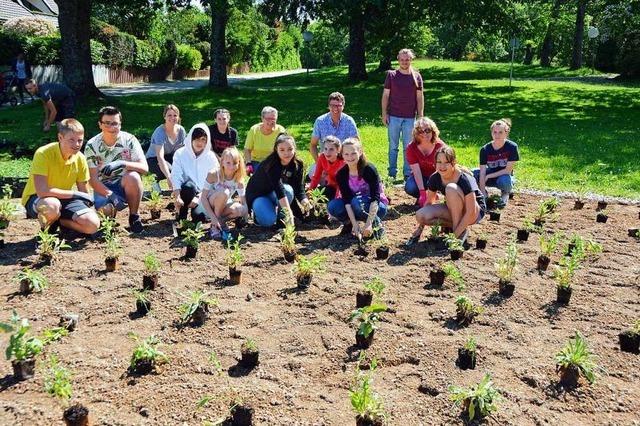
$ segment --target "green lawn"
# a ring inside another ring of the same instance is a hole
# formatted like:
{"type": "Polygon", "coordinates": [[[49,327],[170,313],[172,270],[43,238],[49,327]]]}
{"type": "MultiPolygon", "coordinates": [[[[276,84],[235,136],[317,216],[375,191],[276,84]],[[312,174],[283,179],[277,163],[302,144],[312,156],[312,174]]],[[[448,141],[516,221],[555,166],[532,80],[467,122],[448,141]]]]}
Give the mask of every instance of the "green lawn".
{"type": "MultiPolygon", "coordinates": [[[[514,74],[517,79],[509,89],[509,65],[443,61],[415,61],[425,79],[426,113],[438,123],[444,140],[456,148],[461,163],[476,168],[479,147],[490,140],[489,125],[495,119],[506,116],[513,119],[511,138],[519,144],[522,158],[516,172],[520,187],[543,189],[573,190],[582,189],[602,194],[640,198],[640,158],[639,123],[632,117],[640,117],[640,87],[636,84],[583,83],[569,80],[559,81],[554,79],[588,74],[590,70],[570,71],[565,68],[544,69],[536,66],[515,65],[514,74]]],[[[87,129],[87,137],[97,133],[97,108],[112,102],[123,110],[125,130],[147,138],[161,121],[162,107],[169,102],[181,107],[185,128],[201,120],[211,121],[212,110],[224,106],[232,111],[232,125],[243,135],[259,118],[261,107],[271,104],[280,110],[279,122],[288,128],[299,142],[299,150],[306,151],[315,117],[326,111],[326,96],[337,89],[346,95],[346,112],[354,117],[360,129],[368,156],[382,171],[386,170],[386,129],[380,124],[380,97],[384,74],[372,73],[368,82],[352,85],[345,83],[346,68],[316,70],[308,79],[304,74],[245,82],[241,87],[223,91],[204,89],[170,94],[130,96],[86,103],[79,108],[79,117],[87,129]]],[[[42,113],[40,104],[0,110],[0,139],[32,149],[45,142],[38,126],[42,113]]],[[[27,161],[0,161],[0,175],[27,175],[27,161]]],[[[307,161],[310,157],[305,151],[302,157],[307,161]]]]}

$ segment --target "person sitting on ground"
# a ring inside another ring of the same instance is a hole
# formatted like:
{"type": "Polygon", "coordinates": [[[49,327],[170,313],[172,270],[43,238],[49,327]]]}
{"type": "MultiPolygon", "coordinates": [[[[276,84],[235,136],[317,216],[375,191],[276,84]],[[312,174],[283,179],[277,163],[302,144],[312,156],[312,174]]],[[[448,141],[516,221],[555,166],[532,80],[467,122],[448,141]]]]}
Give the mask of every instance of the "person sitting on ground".
{"type": "Polygon", "coordinates": [[[278,136],[272,149],[272,153],[264,160],[249,180],[246,190],[246,198],[249,209],[253,211],[255,223],[262,227],[282,227],[286,224],[294,224],[293,215],[299,218],[303,216],[302,210],[309,210],[309,201],[304,190],[304,165],[297,157],[295,138],[285,133],[278,136]]]}
{"type": "Polygon", "coordinates": [[[238,144],[238,134],[236,129],[230,126],[230,112],[226,109],[216,109],[214,113],[215,124],[209,126],[209,129],[212,140],[212,149],[220,161],[223,151],[227,148],[239,145],[238,144]]]}
{"type": "Polygon", "coordinates": [[[378,171],[372,163],[368,162],[359,139],[349,138],[342,142],[341,152],[345,165],[337,172],[336,177],[340,192],[341,198],[336,198],[329,202],[327,207],[330,215],[343,222],[343,226],[340,235],[352,234],[359,239],[374,236],[379,236],[384,232],[381,220],[386,216],[388,200],[385,195],[378,171]],[[365,221],[364,226],[361,230],[358,221],[365,221]]]}
{"type": "Polygon", "coordinates": [[[468,227],[481,221],[485,214],[486,208],[485,199],[470,171],[457,164],[455,152],[453,148],[446,146],[438,151],[436,155],[437,172],[431,175],[427,184],[427,196],[426,205],[416,212],[417,228],[407,242],[407,246],[413,245],[419,241],[425,225],[433,225],[437,223],[445,227],[451,228],[454,234],[464,242],[468,234],[468,227]],[[446,203],[437,202],[437,192],[445,196],[446,203]]]}
{"type": "Polygon", "coordinates": [[[334,136],[327,136],[323,142],[323,151],[318,157],[317,164],[308,189],[314,189],[319,186],[324,189],[324,193],[329,201],[336,197],[338,189],[338,185],[336,179],[336,174],[345,164],[340,153],[341,147],[340,140],[334,136]],[[325,176],[325,184],[320,186],[321,178],[325,176]]]}
{"type": "MultiPolygon", "coordinates": [[[[184,146],[184,141],[186,137],[186,130],[180,124],[180,112],[177,106],[170,104],[164,107],[163,116],[165,122],[154,130],[151,139],[151,143],[146,153],[146,157],[150,174],[154,175],[158,183],[166,178],[169,190],[173,190],[173,184],[171,180],[171,169],[175,152],[180,148],[184,146]]],[[[156,190],[160,189],[157,186],[156,190]]]]}
{"type": "Polygon", "coordinates": [[[413,140],[408,146],[405,154],[411,171],[411,175],[407,180],[404,188],[406,193],[411,196],[417,198],[417,205],[422,208],[426,202],[426,184],[429,178],[436,170],[435,157],[439,149],[445,146],[444,142],[439,138],[439,130],[435,122],[427,117],[422,117],[416,120],[413,130],[413,140]]]}
{"type": "Polygon", "coordinates": [[[84,129],[81,123],[74,119],[64,119],[58,127],[58,142],[54,142],[38,148],[34,155],[29,177],[22,195],[21,203],[25,206],[27,218],[38,218],[42,227],[54,229],[58,220],[63,226],[84,234],[93,234],[99,229],[100,221],[95,210],[91,208],[93,204],[93,198],[88,192],[87,183],[90,177],[87,161],[81,150],[84,137],[84,129]],[[74,185],[78,187],[76,191],[72,190],[74,185]]]}
{"type": "Polygon", "coordinates": [[[75,118],[75,94],[69,87],[61,83],[45,83],[38,85],[35,80],[29,79],[25,84],[25,89],[33,96],[39,97],[43,101],[44,115],[44,119],[42,127],[44,132],[48,132],[52,124],[61,122],[65,118],[75,118]]]}
{"type": "Polygon", "coordinates": [[[90,174],[90,184],[94,191],[96,209],[108,216],[115,217],[117,211],[123,210],[128,204],[129,210],[129,221],[130,231],[134,233],[141,233],[144,229],[138,213],[143,193],[143,186],[141,175],[148,173],[148,166],[144,153],[138,140],[134,135],[121,130],[122,120],[122,115],[118,108],[111,106],[100,108],[98,124],[101,132],[88,141],[84,151],[89,166],[90,174]]]}
{"type": "Polygon", "coordinates": [[[222,153],[219,169],[213,169],[208,173],[205,186],[201,198],[203,207],[211,221],[210,236],[213,240],[218,240],[228,235],[229,229],[226,222],[232,219],[241,219],[244,223],[248,214],[248,209],[246,201],[244,180],[246,175],[244,161],[239,151],[233,146],[225,149],[222,153]],[[239,202],[233,198],[237,194],[239,202]]]}
{"type": "Polygon", "coordinates": [[[220,167],[217,157],[211,149],[211,142],[208,126],[204,123],[198,123],[191,128],[185,142],[185,146],[175,152],[171,176],[173,184],[173,194],[178,220],[183,220],[187,218],[189,207],[191,211],[192,222],[206,222],[206,212],[200,201],[201,194],[206,185],[207,173],[215,173],[220,167]]]}
{"type": "Polygon", "coordinates": [[[257,169],[262,161],[272,153],[272,149],[278,135],[286,132],[285,128],[277,123],[278,115],[278,110],[270,106],[266,106],[262,109],[261,116],[261,123],[256,124],[251,127],[247,135],[244,148],[244,155],[246,166],[246,171],[248,175],[253,174],[257,169]]]}
{"type": "Polygon", "coordinates": [[[508,139],[511,128],[511,120],[507,118],[503,118],[492,123],[491,127],[492,141],[483,146],[480,151],[479,160],[480,167],[472,171],[482,193],[487,197],[487,191],[486,187],[497,187],[501,193],[501,206],[504,207],[507,203],[515,182],[513,171],[516,162],[519,161],[519,154],[518,145],[514,142],[508,139]]]}

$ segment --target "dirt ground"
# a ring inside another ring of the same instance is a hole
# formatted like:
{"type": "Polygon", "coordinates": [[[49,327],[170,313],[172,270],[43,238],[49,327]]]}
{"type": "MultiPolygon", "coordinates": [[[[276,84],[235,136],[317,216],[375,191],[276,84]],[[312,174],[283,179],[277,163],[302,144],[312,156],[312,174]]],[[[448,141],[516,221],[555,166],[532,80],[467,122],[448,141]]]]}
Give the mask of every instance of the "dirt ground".
{"type": "MultiPolygon", "coordinates": [[[[627,228],[640,225],[638,206],[614,204],[609,206],[610,218],[606,224],[595,223],[595,202],[573,211],[573,200],[562,199],[558,220],[545,228],[592,237],[604,245],[604,253],[578,271],[571,303],[564,308],[555,304],[555,284],[550,271],[542,275],[535,270],[538,253],[538,235],[521,244],[515,294],[509,300],[498,297],[494,263],[526,214],[535,210],[541,198],[518,194],[506,208],[499,223],[485,220],[471,231],[471,244],[481,230],[490,235],[487,250],[469,249],[457,263],[466,281],[468,296],[486,309],[469,327],[459,329],[454,325],[456,289],[448,282],[442,290],[425,288],[430,269],[448,260],[447,252],[435,250],[424,240],[411,250],[402,247],[415,225],[411,201],[396,191],[386,225],[392,252],[386,261],[354,255],[356,245],[351,238],[338,236],[339,230],[302,224],[297,244],[303,254],[318,253],[328,256],[327,272],[315,277],[307,292],[297,292],[290,265],[284,261],[276,234],[252,226],[245,228],[243,284],[229,287],[223,244],[212,241],[202,243],[196,260],[182,261],[184,249],[171,235],[170,214],[165,211],[160,221],[148,221],[143,236],[123,236],[124,253],[121,270],[105,273],[102,242],[76,239],[55,265],[41,269],[52,284],[44,293],[20,296],[13,278],[20,268],[38,263],[35,249],[36,221],[15,220],[6,232],[6,246],[0,253],[0,319],[7,322],[13,309],[31,321],[35,333],[56,325],[61,312],[79,313],[79,329],[47,347],[40,360],[56,353],[62,364],[73,372],[73,400],[87,405],[94,425],[198,425],[225,417],[230,396],[235,391],[254,406],[257,425],[354,425],[348,394],[360,350],[354,347],[355,325],[346,321],[355,304],[355,294],[364,281],[378,274],[387,284],[383,298],[392,310],[384,314],[367,357],[375,356],[381,361],[372,384],[383,398],[390,425],[461,424],[460,410],[452,405],[447,388],[452,384],[468,386],[477,383],[487,371],[504,394],[497,413],[485,421],[494,425],[597,424],[624,425],[640,424],[640,356],[619,351],[617,334],[639,318],[640,241],[627,236],[627,228]],[[571,392],[559,392],[553,356],[578,329],[584,335],[602,370],[594,386],[584,385],[571,392]],[[159,337],[170,362],[148,376],[128,377],[126,372],[135,343],[127,334],[159,337]],[[152,311],[146,317],[135,319],[132,289],[141,287],[144,253],[154,250],[162,261],[160,287],[152,295],[152,311]],[[208,291],[220,301],[203,327],[176,327],[177,309],[187,292],[199,289],[208,291]],[[478,339],[478,366],[464,372],[456,367],[457,350],[470,335],[478,339]],[[254,338],[260,349],[260,366],[249,372],[236,368],[244,338],[254,338]],[[219,376],[208,358],[215,351],[224,370],[219,376]],[[196,405],[206,395],[212,398],[202,409],[196,405]]],[[[14,384],[10,361],[0,361],[0,425],[60,425],[64,405],[43,390],[44,366],[39,364],[34,379],[14,384]]],[[[5,349],[9,334],[0,334],[0,348],[5,349]]]]}

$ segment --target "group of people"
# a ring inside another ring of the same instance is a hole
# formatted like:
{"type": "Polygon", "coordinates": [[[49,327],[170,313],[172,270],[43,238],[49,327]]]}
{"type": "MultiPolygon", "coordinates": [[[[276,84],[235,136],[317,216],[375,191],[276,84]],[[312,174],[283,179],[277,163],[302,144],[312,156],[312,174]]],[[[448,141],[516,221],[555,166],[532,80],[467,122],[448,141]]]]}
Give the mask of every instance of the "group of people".
{"type": "MultiPolygon", "coordinates": [[[[242,154],[238,148],[238,131],[230,126],[231,116],[227,109],[215,110],[213,124],[197,123],[187,132],[180,122],[180,111],[176,105],[167,105],[163,112],[164,123],[155,128],[146,154],[135,136],[122,130],[122,114],[114,106],[103,107],[98,114],[100,133],[90,139],[81,153],[85,131],[81,123],[71,117],[58,122],[58,142],[45,145],[36,151],[22,201],[30,218],[39,218],[43,227],[59,224],[85,234],[95,233],[99,226],[98,210],[111,216],[128,207],[130,232],[139,233],[144,229],[139,213],[143,192],[142,174],[152,173],[158,182],[164,180],[172,193],[177,219],[186,219],[190,212],[193,221],[210,223],[209,234],[212,239],[222,239],[229,234],[228,223],[233,219],[241,227],[252,214],[254,223],[263,227],[282,227],[305,215],[311,206],[306,191],[321,187],[329,200],[327,207],[330,218],[342,222],[341,234],[351,234],[359,238],[380,237],[389,202],[378,170],[366,157],[355,120],[344,112],[345,98],[340,92],[328,95],[328,112],[315,119],[309,151],[315,163],[307,170],[298,156],[295,139],[278,122],[278,110],[269,106],[262,108],[261,121],[248,130],[242,154]]],[[[505,204],[512,189],[514,164],[519,158],[517,145],[508,139],[511,123],[508,119],[496,120],[491,126],[492,141],[480,149],[480,167],[472,172],[456,163],[455,151],[442,140],[436,123],[423,115],[424,102],[422,76],[410,66],[414,55],[408,48],[398,52],[399,69],[388,73],[382,96],[382,121],[389,128],[389,177],[396,178],[400,136],[403,140],[405,192],[417,199],[417,228],[406,244],[418,242],[424,226],[439,222],[464,240],[469,227],[483,219],[486,209],[487,186],[498,186],[505,204]]],[[[43,87],[27,80],[27,90],[36,92],[43,87]]]]}

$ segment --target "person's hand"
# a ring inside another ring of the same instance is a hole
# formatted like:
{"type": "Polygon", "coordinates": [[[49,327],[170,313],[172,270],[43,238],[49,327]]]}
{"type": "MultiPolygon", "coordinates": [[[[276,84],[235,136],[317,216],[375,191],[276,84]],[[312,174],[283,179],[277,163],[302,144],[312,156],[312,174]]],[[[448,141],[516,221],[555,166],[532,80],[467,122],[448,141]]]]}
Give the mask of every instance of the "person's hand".
{"type": "Polygon", "coordinates": [[[254,172],[254,168],[252,164],[250,163],[249,162],[246,166],[246,171],[247,175],[252,175],[254,172]]]}
{"type": "Polygon", "coordinates": [[[197,206],[199,202],[199,196],[195,196],[197,197],[194,197],[189,205],[189,208],[193,208],[197,207],[197,206]]]}
{"type": "Polygon", "coordinates": [[[352,226],[352,235],[359,239],[362,237],[362,233],[361,232],[359,223],[356,221],[355,225],[352,226]]]}
{"type": "Polygon", "coordinates": [[[173,185],[171,180],[169,179],[167,179],[168,190],[173,191],[173,185]]]}
{"type": "Polygon", "coordinates": [[[306,213],[308,213],[309,212],[311,208],[311,204],[308,198],[304,198],[301,202],[302,210],[306,213]]]}
{"type": "Polygon", "coordinates": [[[115,172],[120,169],[124,168],[126,166],[125,161],[121,160],[117,160],[110,163],[104,166],[101,171],[104,176],[110,176],[115,172]]]}
{"type": "Polygon", "coordinates": [[[49,123],[45,121],[43,124],[43,130],[44,132],[48,132],[49,131],[51,126],[50,123],[49,123]]]}
{"type": "Polygon", "coordinates": [[[388,126],[389,121],[388,114],[386,113],[382,113],[382,122],[384,126],[388,126]]]}
{"type": "Polygon", "coordinates": [[[79,191],[74,191],[73,194],[73,198],[78,199],[90,205],[90,206],[94,204],[94,199],[92,195],[88,193],[79,191]]]}
{"type": "Polygon", "coordinates": [[[368,238],[373,234],[373,228],[372,224],[365,224],[365,226],[362,232],[363,237],[368,238]]]}
{"type": "Polygon", "coordinates": [[[175,210],[178,211],[184,206],[184,202],[180,196],[177,196],[174,202],[175,210]]]}
{"type": "Polygon", "coordinates": [[[107,197],[109,201],[110,202],[111,202],[118,211],[125,209],[125,205],[124,201],[113,192],[111,192],[107,197]]]}
{"type": "Polygon", "coordinates": [[[419,193],[418,204],[420,208],[424,207],[425,203],[426,205],[427,197],[427,193],[425,189],[419,191],[419,193]]]}

